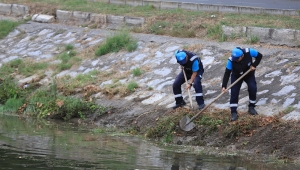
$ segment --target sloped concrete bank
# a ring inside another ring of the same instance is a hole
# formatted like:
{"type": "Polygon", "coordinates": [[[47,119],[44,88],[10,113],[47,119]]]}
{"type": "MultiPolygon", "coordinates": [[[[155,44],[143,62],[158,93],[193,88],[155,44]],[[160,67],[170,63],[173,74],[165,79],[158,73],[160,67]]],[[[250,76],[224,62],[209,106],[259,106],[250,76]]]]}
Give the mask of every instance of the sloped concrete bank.
{"type": "MultiPolygon", "coordinates": [[[[220,87],[221,81],[225,67],[225,63],[229,55],[231,49],[236,46],[252,47],[260,51],[264,56],[256,71],[258,87],[258,92],[257,109],[260,114],[269,115],[276,115],[287,108],[292,107],[293,111],[285,115],[282,119],[289,120],[299,120],[300,116],[299,87],[299,69],[300,71],[299,61],[300,49],[274,46],[251,45],[228,43],[205,42],[204,40],[198,39],[179,38],[142,34],[132,34],[139,42],[138,50],[130,53],[124,51],[107,55],[99,58],[84,60],[79,68],[65,71],[57,74],[58,77],[68,75],[74,76],[79,73],[86,73],[92,70],[113,70],[120,73],[137,67],[142,68],[147,68],[147,71],[139,77],[135,77],[131,76],[121,81],[123,84],[132,80],[137,81],[141,89],[124,99],[129,100],[138,99],[143,105],[160,105],[169,108],[174,104],[174,100],[172,92],[172,83],[179,69],[173,54],[176,49],[192,46],[196,47],[194,51],[201,56],[205,69],[203,82],[204,88],[205,103],[210,103],[220,92],[220,87]],[[153,91],[142,90],[152,86],[153,91]],[[125,63],[118,67],[115,66],[120,62],[125,63]]],[[[43,23],[30,22],[21,25],[4,39],[0,40],[1,53],[0,58],[1,64],[19,58],[31,58],[38,61],[40,60],[53,58],[57,52],[57,47],[63,44],[73,44],[79,50],[96,45],[102,42],[106,36],[112,33],[108,30],[89,29],[59,24],[49,24],[43,23]],[[18,36],[21,32],[24,36],[18,36]]],[[[247,86],[243,85],[240,97],[239,110],[245,110],[248,102],[246,87],[247,86]]],[[[229,108],[228,95],[224,95],[212,105],[217,108],[224,109],[229,108]]],[[[100,88],[113,82],[112,80],[98,84],[100,88]]],[[[51,77],[47,76],[42,82],[49,82],[51,77]]]]}

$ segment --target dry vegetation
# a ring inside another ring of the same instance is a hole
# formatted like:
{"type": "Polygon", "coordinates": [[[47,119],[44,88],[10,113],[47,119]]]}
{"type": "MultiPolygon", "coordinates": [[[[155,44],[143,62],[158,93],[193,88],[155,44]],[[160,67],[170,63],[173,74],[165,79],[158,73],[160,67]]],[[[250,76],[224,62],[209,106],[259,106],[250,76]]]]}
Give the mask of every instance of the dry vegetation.
{"type": "Polygon", "coordinates": [[[189,11],[179,9],[167,10],[162,10],[156,9],[152,6],[140,6],[136,7],[124,5],[109,4],[105,3],[88,1],[89,0],[79,0],[75,1],[69,0],[42,0],[38,1],[32,0],[0,0],[0,2],[7,3],[21,4],[29,6],[30,10],[30,14],[34,14],[39,13],[44,14],[55,15],[57,9],[74,11],[93,12],[93,13],[106,14],[129,16],[144,17],[146,22],[142,27],[136,27],[131,30],[134,32],[139,32],[178,37],[194,37],[214,39],[221,41],[235,40],[239,37],[222,37],[221,25],[224,25],[233,27],[238,26],[250,26],[274,28],[278,28],[295,29],[300,30],[300,16],[287,16],[263,14],[243,14],[225,13],[211,12],[189,11]]]}

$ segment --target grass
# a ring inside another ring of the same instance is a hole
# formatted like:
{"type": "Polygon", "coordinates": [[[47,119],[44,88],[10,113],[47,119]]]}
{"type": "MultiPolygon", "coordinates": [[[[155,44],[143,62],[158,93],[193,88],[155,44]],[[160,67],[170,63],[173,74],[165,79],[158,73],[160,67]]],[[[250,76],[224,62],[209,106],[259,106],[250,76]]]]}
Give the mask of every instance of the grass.
{"type": "Polygon", "coordinates": [[[295,110],[296,109],[292,106],[289,106],[281,112],[284,114],[287,114],[295,110]]]}
{"type": "Polygon", "coordinates": [[[213,39],[219,39],[217,38],[222,37],[222,26],[220,25],[216,25],[212,26],[208,26],[207,29],[207,36],[213,39]]]}
{"type": "MultiPolygon", "coordinates": [[[[4,64],[0,68],[0,74],[3,79],[5,79],[9,77],[9,76],[13,74],[17,74],[22,75],[26,77],[36,74],[42,76],[43,76],[45,71],[49,68],[49,66],[48,62],[44,61],[45,62],[39,62],[33,61],[29,59],[16,59],[4,64]]],[[[60,62],[56,68],[56,71],[61,71],[69,69],[74,65],[78,63],[82,60],[76,56],[77,52],[72,48],[74,48],[73,46],[68,44],[65,48],[65,51],[64,51],[56,57],[58,59],[62,61],[60,62]]]]}
{"type": "Polygon", "coordinates": [[[76,57],[77,53],[74,49],[73,45],[69,44],[68,43],[65,47],[64,52],[60,54],[56,57],[57,59],[61,60],[61,64],[60,62],[57,67],[59,72],[61,71],[70,69],[71,67],[77,63],[78,63],[82,60],[80,58],[76,57]]]}
{"type": "Polygon", "coordinates": [[[0,106],[0,112],[9,113],[16,113],[18,110],[23,104],[24,99],[20,98],[9,98],[1,108],[0,106]]]}
{"type": "Polygon", "coordinates": [[[2,80],[1,78],[0,81],[0,104],[5,104],[9,99],[13,98],[17,99],[18,98],[22,98],[23,96],[23,94],[22,89],[21,89],[17,86],[15,80],[11,77],[9,77],[2,80]]]}
{"type": "Polygon", "coordinates": [[[251,44],[255,44],[255,43],[259,42],[259,37],[258,36],[250,35],[250,37],[247,37],[246,42],[247,43],[251,44]]]}
{"type": "Polygon", "coordinates": [[[138,84],[136,82],[132,81],[130,81],[127,86],[127,88],[130,92],[134,92],[135,90],[138,86],[138,84]]]}
{"type": "Polygon", "coordinates": [[[0,20],[0,39],[4,38],[7,35],[13,30],[14,30],[14,28],[21,24],[21,22],[17,22],[5,20],[0,20]]]}
{"type": "Polygon", "coordinates": [[[151,138],[155,138],[153,139],[160,138],[161,140],[161,142],[168,143],[172,142],[174,133],[175,132],[176,122],[180,121],[179,120],[179,116],[170,116],[168,117],[164,117],[164,118],[159,120],[156,126],[150,127],[150,128],[146,130],[145,136],[151,138]]]}
{"type": "Polygon", "coordinates": [[[67,44],[65,47],[65,49],[66,51],[71,50],[75,49],[73,48],[75,47],[71,44],[67,44]]]}
{"type": "Polygon", "coordinates": [[[102,77],[100,73],[96,70],[93,70],[88,73],[84,74],[79,74],[74,77],[74,78],[69,76],[65,76],[58,79],[58,89],[63,92],[64,95],[69,95],[84,91],[84,97],[89,97],[93,94],[98,92],[99,90],[97,86],[92,86],[94,85],[98,82],[99,82],[102,77]]]}
{"type": "Polygon", "coordinates": [[[48,67],[48,63],[44,62],[35,62],[35,63],[27,61],[27,62],[24,63],[19,66],[18,70],[19,74],[24,75],[26,77],[30,76],[34,74],[40,73],[44,73],[44,70],[48,67]]]}
{"type": "Polygon", "coordinates": [[[133,75],[135,76],[139,76],[143,73],[142,72],[140,68],[136,68],[132,70],[133,75]]]}
{"type": "Polygon", "coordinates": [[[125,49],[130,52],[135,50],[136,49],[138,45],[136,40],[132,38],[128,32],[123,31],[115,34],[106,38],[105,43],[101,44],[94,54],[97,56],[101,56],[107,54],[111,52],[117,52],[121,50],[121,49],[125,49]]]}
{"type": "Polygon", "coordinates": [[[100,105],[93,104],[95,103],[91,101],[86,101],[70,96],[60,95],[57,90],[57,84],[54,82],[48,87],[39,88],[34,90],[30,89],[22,89],[18,88],[15,82],[11,79],[6,79],[1,82],[0,90],[1,104],[0,108],[0,112],[9,112],[30,115],[35,117],[44,118],[53,116],[60,119],[69,120],[74,117],[78,117],[84,119],[87,114],[94,113],[98,113],[98,115],[104,114],[107,108],[100,105]]]}
{"type": "Polygon", "coordinates": [[[138,88],[138,84],[134,81],[131,81],[127,84],[123,84],[121,83],[117,80],[116,79],[113,83],[105,85],[101,90],[102,93],[106,95],[106,96],[110,98],[114,96],[119,95],[121,97],[127,96],[128,95],[134,92],[135,92],[136,88],[138,88]]]}

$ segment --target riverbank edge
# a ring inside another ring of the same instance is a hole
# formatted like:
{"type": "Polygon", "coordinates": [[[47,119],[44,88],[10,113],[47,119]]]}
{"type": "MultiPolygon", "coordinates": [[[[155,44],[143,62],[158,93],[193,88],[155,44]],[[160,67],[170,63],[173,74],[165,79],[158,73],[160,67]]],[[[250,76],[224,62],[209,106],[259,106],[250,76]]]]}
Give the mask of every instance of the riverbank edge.
{"type": "MultiPolygon", "coordinates": [[[[224,154],[225,156],[228,155],[235,155],[235,153],[233,151],[232,153],[228,153],[224,154]]],[[[219,149],[219,148],[215,148],[217,152],[219,149]]],[[[198,152],[202,152],[204,151],[200,151],[198,152]]],[[[247,153],[246,151],[245,153],[247,153]]],[[[242,153],[241,155],[243,155],[242,153]]],[[[209,153],[209,152],[208,151],[208,153],[209,153]]]]}

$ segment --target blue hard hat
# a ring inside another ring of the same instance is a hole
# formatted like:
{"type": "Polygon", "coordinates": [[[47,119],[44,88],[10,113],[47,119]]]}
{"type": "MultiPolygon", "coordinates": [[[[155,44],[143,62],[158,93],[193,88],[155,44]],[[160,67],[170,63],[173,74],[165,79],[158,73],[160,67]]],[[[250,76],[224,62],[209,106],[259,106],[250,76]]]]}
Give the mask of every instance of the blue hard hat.
{"type": "Polygon", "coordinates": [[[175,53],[176,58],[178,63],[182,65],[186,64],[187,60],[186,62],[186,53],[182,51],[178,51],[178,49],[175,53]]]}
{"type": "Polygon", "coordinates": [[[238,48],[234,48],[232,51],[232,52],[231,56],[233,61],[237,61],[239,58],[240,57],[243,55],[243,51],[242,50],[238,48]]]}

